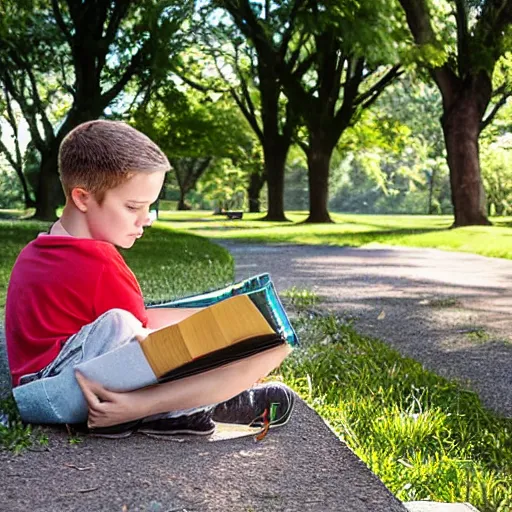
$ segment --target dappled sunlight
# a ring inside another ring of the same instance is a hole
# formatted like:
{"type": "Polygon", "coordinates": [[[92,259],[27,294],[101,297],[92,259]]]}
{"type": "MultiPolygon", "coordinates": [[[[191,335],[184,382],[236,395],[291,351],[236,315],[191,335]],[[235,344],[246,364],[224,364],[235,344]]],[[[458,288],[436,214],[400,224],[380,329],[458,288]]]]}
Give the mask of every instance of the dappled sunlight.
{"type": "Polygon", "coordinates": [[[452,251],[469,252],[501,258],[512,258],[512,221],[510,217],[493,219],[494,226],[474,226],[454,229],[450,229],[454,217],[445,216],[385,215],[331,214],[335,224],[306,224],[301,222],[307,217],[307,212],[286,212],[287,217],[293,222],[267,222],[261,220],[263,214],[246,213],[243,220],[227,220],[222,216],[214,216],[209,212],[202,212],[162,212],[162,220],[157,222],[161,227],[187,231],[213,239],[221,239],[251,243],[282,243],[316,245],[351,246],[356,247],[377,244],[398,246],[429,247],[452,251]]]}

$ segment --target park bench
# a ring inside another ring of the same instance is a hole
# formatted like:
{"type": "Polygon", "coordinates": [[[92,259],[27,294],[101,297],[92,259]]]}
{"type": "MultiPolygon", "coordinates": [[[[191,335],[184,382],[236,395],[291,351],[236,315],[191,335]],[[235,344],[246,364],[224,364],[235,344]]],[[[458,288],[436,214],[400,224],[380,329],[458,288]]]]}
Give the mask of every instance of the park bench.
{"type": "Polygon", "coordinates": [[[233,220],[242,219],[243,217],[243,212],[239,211],[226,211],[225,214],[228,218],[228,219],[233,220]]]}

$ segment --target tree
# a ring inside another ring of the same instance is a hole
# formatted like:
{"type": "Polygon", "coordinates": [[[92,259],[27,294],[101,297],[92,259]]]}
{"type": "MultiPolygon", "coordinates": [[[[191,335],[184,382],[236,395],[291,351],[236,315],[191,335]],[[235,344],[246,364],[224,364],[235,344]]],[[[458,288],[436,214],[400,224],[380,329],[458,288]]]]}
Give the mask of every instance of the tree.
{"type": "Polygon", "coordinates": [[[134,113],[133,120],[134,125],[153,139],[167,155],[173,168],[180,191],[178,210],[190,209],[186,202],[186,196],[196,185],[214,159],[225,158],[235,160],[241,157],[245,148],[252,143],[247,124],[234,105],[219,94],[212,93],[206,94],[184,84],[177,85],[176,81],[181,81],[170,75],[155,87],[150,99],[142,103],[134,113]]]}
{"type": "Polygon", "coordinates": [[[374,16],[376,10],[373,3],[367,2],[347,6],[325,1],[306,2],[297,0],[276,4],[267,3],[263,5],[245,0],[218,0],[232,16],[239,29],[256,49],[262,65],[274,71],[274,80],[279,80],[288,98],[291,110],[299,115],[307,128],[308,140],[303,146],[308,158],[310,206],[310,212],[307,222],[331,222],[327,207],[329,170],[332,153],[343,131],[354,123],[361,111],[370,106],[389,83],[399,75],[399,65],[386,67],[380,66],[390,57],[376,51],[372,55],[367,51],[383,33],[383,20],[374,16]],[[275,20],[279,20],[281,29],[276,36],[274,28],[275,20]],[[373,23],[377,26],[370,35],[365,27],[373,23]],[[358,28],[366,33],[358,40],[355,36],[358,28]]]}
{"type": "Polygon", "coordinates": [[[0,154],[3,154],[5,158],[15,172],[19,179],[23,192],[25,208],[30,208],[35,206],[35,202],[31,195],[27,181],[23,171],[24,165],[22,151],[20,144],[19,131],[19,127],[20,115],[14,109],[14,103],[12,102],[8,91],[4,87],[3,92],[4,96],[0,100],[0,109],[3,113],[3,117],[10,129],[13,145],[12,151],[2,140],[2,126],[0,123],[0,154]]]}
{"type": "Polygon", "coordinates": [[[202,181],[200,189],[203,196],[213,202],[215,206],[215,212],[222,212],[234,209],[242,209],[244,206],[248,174],[241,169],[233,164],[232,159],[218,159],[211,167],[202,181]]]}
{"type": "MultiPolygon", "coordinates": [[[[202,35],[203,51],[212,58],[216,70],[223,83],[247,120],[263,148],[264,166],[263,172],[255,170],[249,185],[250,209],[259,209],[259,194],[266,180],[268,187],[267,216],[262,220],[275,221],[287,220],[284,211],[284,174],[287,155],[292,141],[298,120],[285,96],[277,71],[278,61],[274,55],[266,51],[259,45],[248,44],[245,32],[228,20],[216,10],[208,7],[203,12],[198,30],[202,35]],[[209,20],[205,26],[203,19],[209,20]]],[[[286,10],[277,14],[266,8],[262,13],[263,19],[277,39],[282,26],[286,21],[286,10]]],[[[288,40],[282,40],[283,50],[287,48],[288,40]]],[[[213,4],[225,7],[223,2],[213,4]]]]}
{"type": "MultiPolygon", "coordinates": [[[[479,134],[487,126],[503,103],[503,98],[498,98],[494,108],[485,116],[493,95],[493,73],[499,60],[504,54],[509,45],[509,27],[512,21],[512,0],[484,0],[476,2],[457,0],[429,4],[426,0],[399,0],[405,13],[410,32],[419,49],[418,62],[429,74],[442,94],[443,114],[441,120],[446,146],[454,211],[454,227],[470,225],[488,224],[485,195],[480,169],[479,152],[479,134]]],[[[502,97],[510,93],[504,84],[499,91],[502,97]]]]}
{"type": "Polygon", "coordinates": [[[130,81],[137,77],[141,86],[148,83],[157,70],[166,69],[169,60],[177,49],[173,46],[183,21],[191,12],[191,2],[168,3],[155,0],[139,3],[129,0],[54,0],[50,3],[37,0],[25,0],[21,2],[6,0],[0,8],[0,79],[10,96],[18,105],[29,127],[33,143],[41,157],[39,177],[36,193],[36,218],[53,219],[61,195],[57,169],[58,148],[65,135],[80,123],[100,117],[106,108],[118,98],[130,81]],[[69,106],[55,127],[47,111],[57,91],[66,91],[69,106]]]}

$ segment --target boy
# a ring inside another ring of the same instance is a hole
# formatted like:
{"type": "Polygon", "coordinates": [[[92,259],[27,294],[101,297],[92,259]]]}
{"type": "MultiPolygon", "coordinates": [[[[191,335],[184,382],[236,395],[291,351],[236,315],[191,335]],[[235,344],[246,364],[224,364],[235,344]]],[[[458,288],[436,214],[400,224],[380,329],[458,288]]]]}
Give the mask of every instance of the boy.
{"type": "MultiPolygon", "coordinates": [[[[74,371],[75,365],[137,339],[143,339],[151,330],[184,318],[196,311],[191,309],[145,309],[139,284],[115,247],[131,248],[149,224],[149,206],[156,200],[170,166],[166,156],[150,139],[125,123],[99,120],[78,125],[63,141],[59,151],[59,171],[66,198],[63,214],[47,234],[41,234],[23,249],[14,266],[9,284],[6,307],[6,335],[8,358],[14,387],[13,392],[23,420],[44,423],[79,423],[88,420],[88,426],[95,435],[106,437],[125,437],[136,431],[161,435],[181,433],[210,434],[214,428],[213,420],[249,422],[261,414],[273,402],[279,403],[278,422],[285,423],[289,418],[294,401],[293,393],[282,384],[257,386],[233,398],[224,394],[222,382],[236,379],[236,392],[240,393],[272,369],[261,354],[202,375],[202,379],[186,379],[126,393],[118,393],[107,390],[74,371]],[[211,405],[228,400],[217,407],[211,405]]],[[[287,347],[278,347],[281,351],[284,359],[287,347]]]]}

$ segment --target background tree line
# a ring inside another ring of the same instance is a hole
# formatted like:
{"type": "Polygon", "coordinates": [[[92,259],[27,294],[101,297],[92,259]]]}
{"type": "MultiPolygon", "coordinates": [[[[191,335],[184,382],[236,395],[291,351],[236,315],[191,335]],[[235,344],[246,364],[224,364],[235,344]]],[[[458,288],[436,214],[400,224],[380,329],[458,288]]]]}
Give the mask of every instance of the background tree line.
{"type": "Polygon", "coordinates": [[[453,211],[455,226],[488,223],[489,214],[510,214],[512,176],[509,163],[508,112],[512,0],[454,0],[346,1],[286,0],[282,1],[214,0],[195,5],[193,1],[73,0],[4,0],[0,7],[0,206],[35,206],[35,217],[50,220],[63,200],[58,180],[57,155],[61,139],[79,123],[101,117],[127,120],[150,135],[167,153],[175,169],[163,193],[176,199],[179,208],[189,208],[191,203],[222,208],[243,207],[244,196],[251,211],[258,211],[262,199],[270,220],[283,220],[288,206],[308,208],[310,222],[330,222],[329,208],[341,211],[439,213],[453,211]]]}

